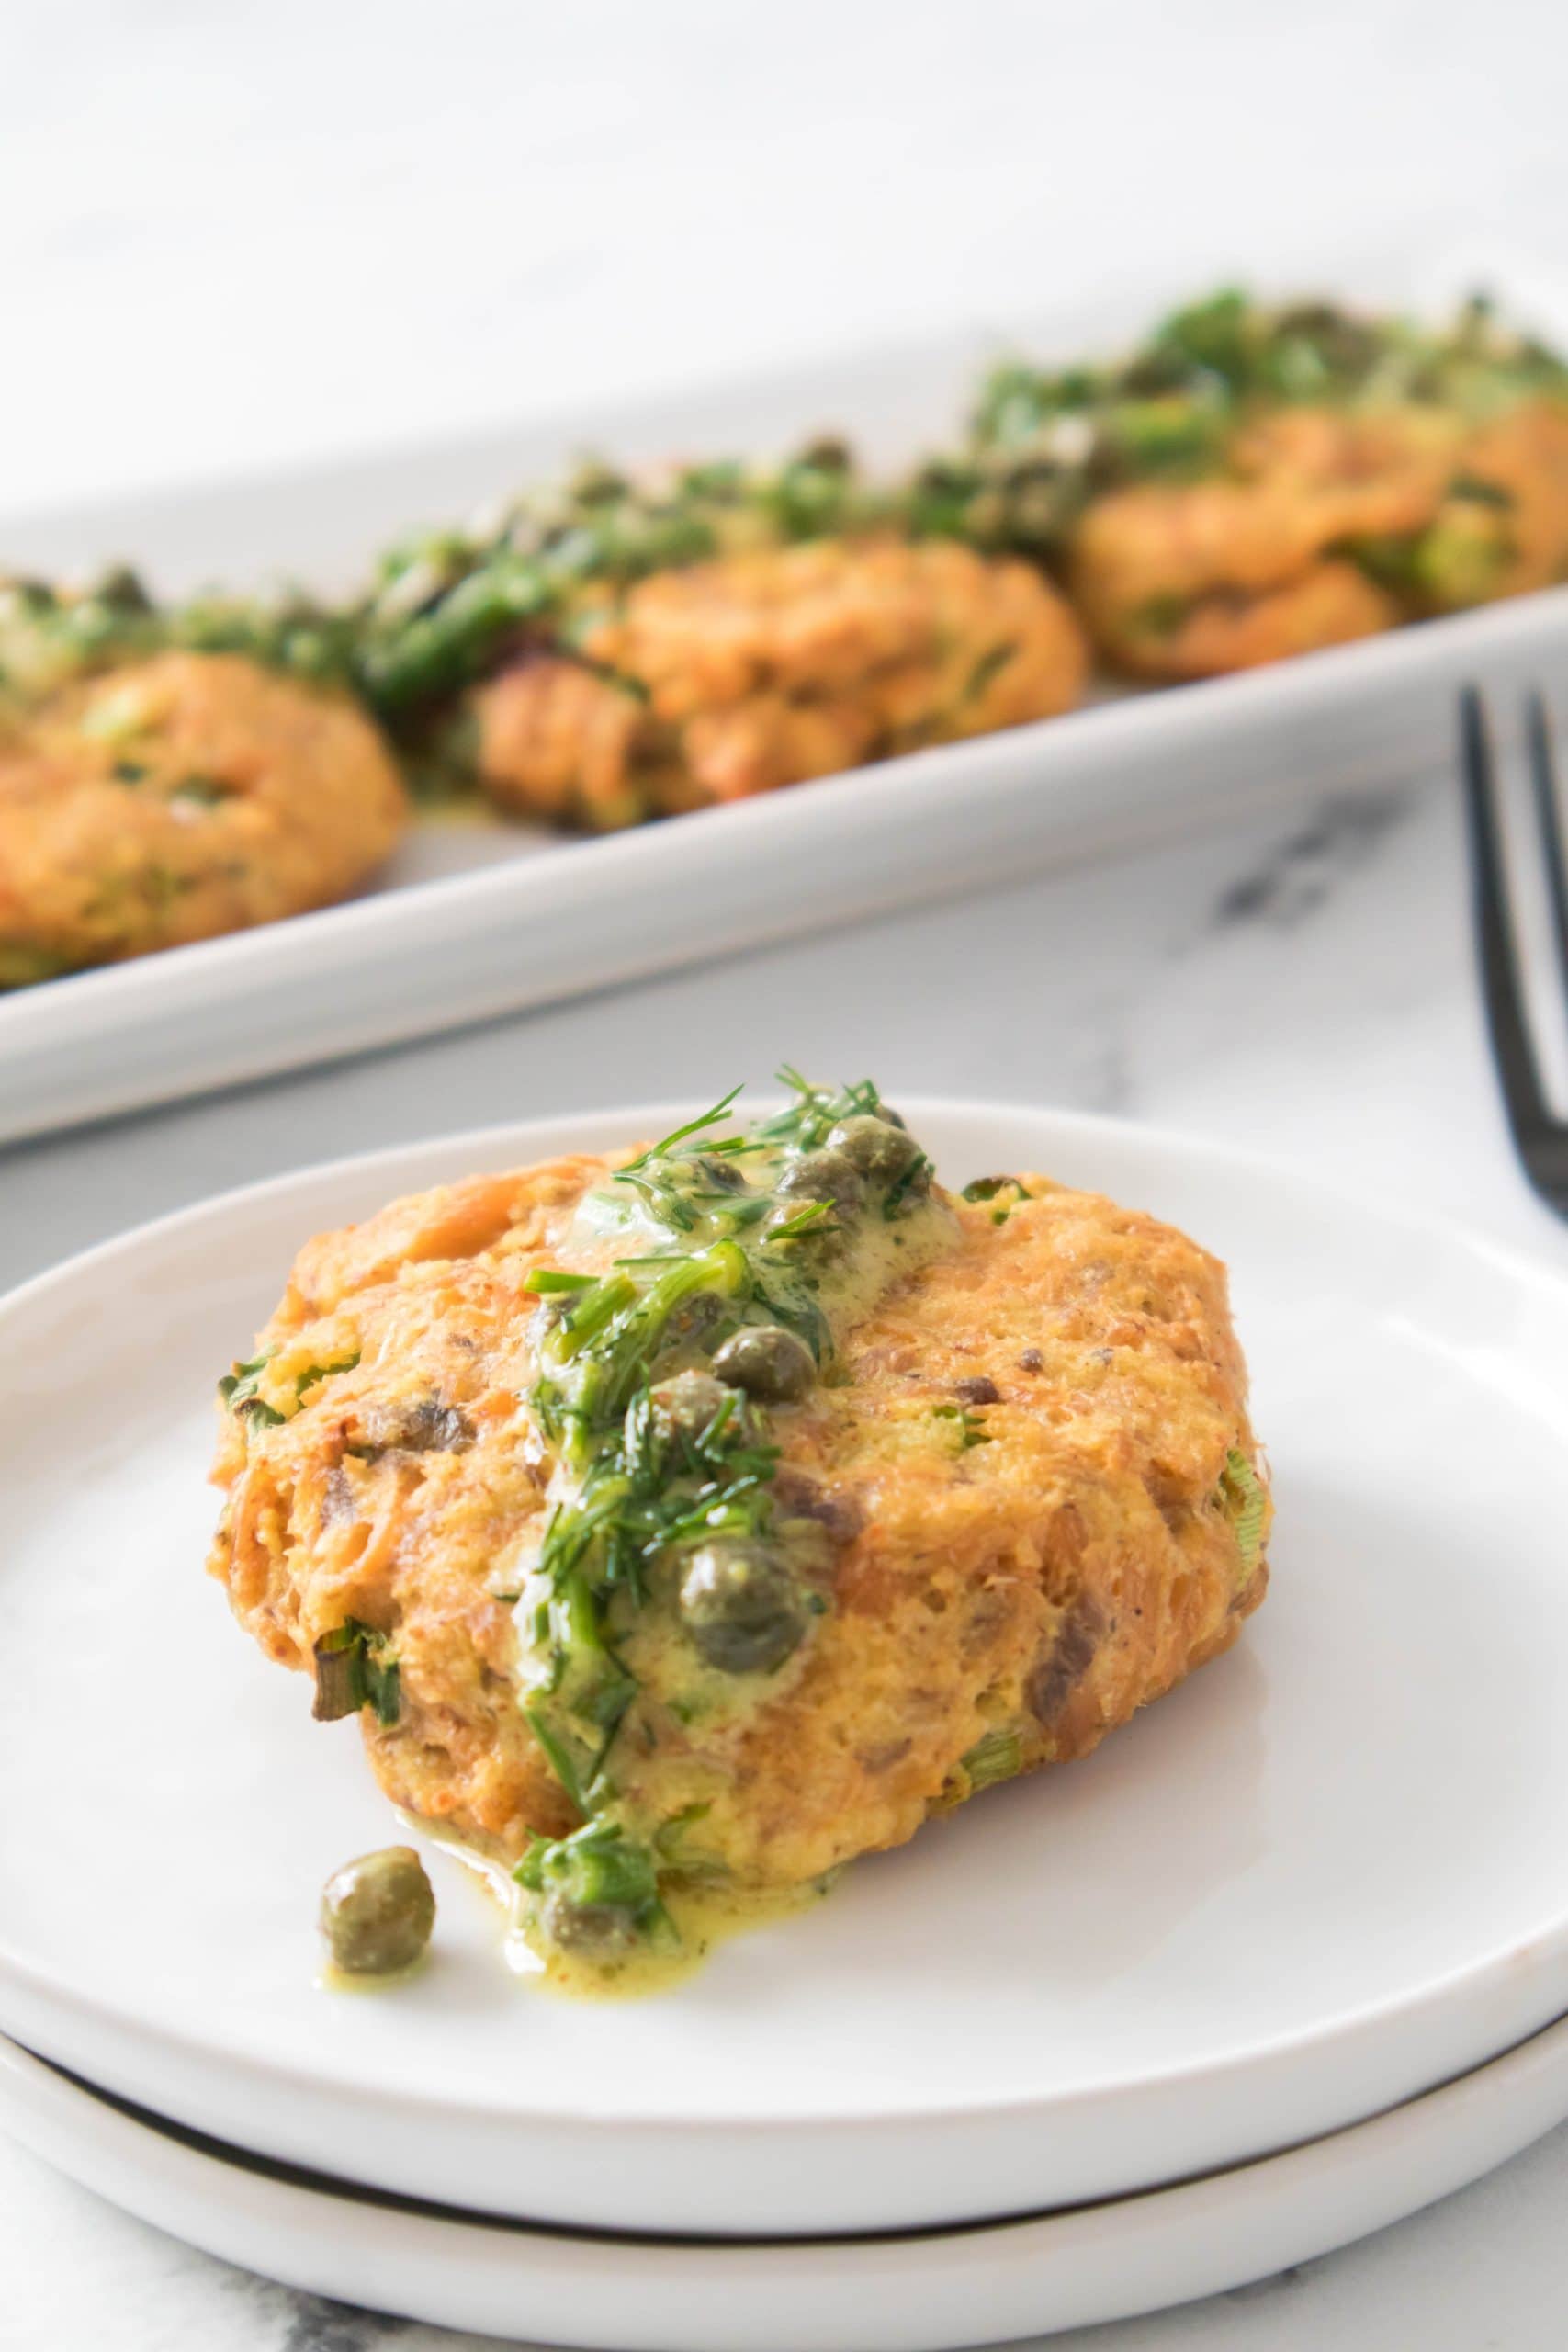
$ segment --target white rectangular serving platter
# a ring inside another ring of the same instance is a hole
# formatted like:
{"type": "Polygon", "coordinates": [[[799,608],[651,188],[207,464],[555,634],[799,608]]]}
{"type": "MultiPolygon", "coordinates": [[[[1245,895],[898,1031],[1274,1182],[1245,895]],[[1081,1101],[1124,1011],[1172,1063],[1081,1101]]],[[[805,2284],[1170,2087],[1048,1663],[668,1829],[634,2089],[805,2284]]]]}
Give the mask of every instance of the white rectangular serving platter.
{"type": "MultiPolygon", "coordinates": [[[[345,905],[0,997],[0,1143],[561,999],[575,993],[1219,820],[1238,806],[1307,789],[1347,790],[1445,770],[1452,739],[1452,691],[1461,681],[1549,680],[1568,645],[1568,587],[1253,673],[1180,688],[1105,695],[1072,715],[604,840],[575,841],[480,815],[423,821],[370,890],[345,905]]],[[[1043,355],[1115,347],[1204,281],[1200,270],[1187,287],[1124,291],[1089,314],[971,329],[917,348],[830,360],[804,370],[403,454],[0,524],[0,567],[73,576],[122,554],[171,594],[216,579],[236,587],[280,573],[331,590],[355,577],[376,548],[421,521],[446,520],[499,499],[590,445],[635,462],[671,453],[778,451],[825,427],[846,430],[873,465],[894,465],[953,433],[984,361],[1010,347],[1043,355]]],[[[1437,259],[1325,266],[1319,286],[1365,302],[1430,312],[1481,282],[1541,333],[1568,340],[1568,286],[1521,257],[1457,247],[1437,259]]]]}

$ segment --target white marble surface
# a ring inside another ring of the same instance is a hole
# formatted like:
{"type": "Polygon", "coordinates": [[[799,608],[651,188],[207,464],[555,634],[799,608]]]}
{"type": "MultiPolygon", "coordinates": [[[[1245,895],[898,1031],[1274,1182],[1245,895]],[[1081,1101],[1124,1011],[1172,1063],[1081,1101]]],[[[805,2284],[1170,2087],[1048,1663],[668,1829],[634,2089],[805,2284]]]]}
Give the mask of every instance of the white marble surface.
{"type": "MultiPolygon", "coordinates": [[[[13,344],[29,356],[0,386],[0,511],[351,447],[927,326],[1156,267],[1192,274],[1438,221],[1562,249],[1568,161],[1559,121],[1568,36],[1558,10],[1506,0],[1485,15],[1327,0],[1309,13],[1201,0],[1187,8],[897,5],[489,6],[85,4],[11,6],[0,40],[0,226],[13,344]]],[[[0,1283],[211,1190],[316,1158],[542,1108],[696,1090],[787,1056],[824,1072],[874,1070],[888,1089],[986,1092],[1130,1114],[1239,1141],[1336,1178],[1459,1214],[1563,1262],[1568,1238],[1524,1190],[1501,1132],[1472,993],[1451,788],[1418,777],[1388,795],[1239,819],[1222,835],[708,967],[451,1038],[0,1155],[0,1283]]],[[[1568,2294],[1558,2250],[1568,2129],[1460,2198],[1363,2245],[1215,2303],[1061,2341],[1104,2352],[1533,2349],[1562,2334],[1568,2294]]],[[[333,2310],[224,2268],[111,2211],[0,2141],[0,2352],[368,2352],[380,2343],[458,2352],[457,2338],[333,2310]]]]}

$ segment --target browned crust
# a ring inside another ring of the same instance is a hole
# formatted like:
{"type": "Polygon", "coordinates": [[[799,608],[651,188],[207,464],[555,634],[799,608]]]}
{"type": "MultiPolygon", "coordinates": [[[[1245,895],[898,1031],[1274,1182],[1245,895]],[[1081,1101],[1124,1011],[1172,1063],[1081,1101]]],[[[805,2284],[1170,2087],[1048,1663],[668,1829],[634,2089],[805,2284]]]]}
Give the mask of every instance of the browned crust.
{"type": "Polygon", "coordinates": [[[40,971],[112,961],[227,933],[341,899],[389,854],[409,822],[408,799],[390,757],[370,720],[348,699],[274,673],[240,656],[170,651],[61,691],[0,741],[0,968],[34,962],[40,971]]]}

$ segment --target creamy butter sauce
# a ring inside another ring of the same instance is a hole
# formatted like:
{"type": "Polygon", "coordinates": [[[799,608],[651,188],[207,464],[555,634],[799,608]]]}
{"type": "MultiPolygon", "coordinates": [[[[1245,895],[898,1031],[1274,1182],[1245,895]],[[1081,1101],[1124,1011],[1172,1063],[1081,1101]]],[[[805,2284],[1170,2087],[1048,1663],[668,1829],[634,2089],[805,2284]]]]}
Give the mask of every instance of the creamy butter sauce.
{"type": "Polygon", "coordinates": [[[834,1539],[773,1491],[780,1440],[820,1384],[830,1384],[842,1337],[890,1286],[951,1245],[958,1227],[919,1146],[868,1083],[834,1093],[792,1079],[796,1097],[787,1112],[739,1128],[728,1124],[730,1099],[629,1162],[581,1203],[554,1265],[534,1267],[538,1375],[525,1402],[550,1463],[546,1513],[527,1553],[505,1570],[518,1636],[517,1699],[551,1768],[583,1818],[567,1838],[538,1838],[506,1882],[512,1965],[560,1991],[631,1994],[676,1981],[720,1938],[813,1900],[818,1889],[743,1890],[728,1883],[725,1853],[705,1843],[703,1785],[726,1768],[726,1745],[800,1672],[832,1613],[834,1539]]]}
{"type": "MultiPolygon", "coordinates": [[[[441,1826],[400,1809],[399,1817],[406,1832],[419,1835],[457,1860],[474,1879],[502,1920],[502,1952],[508,1970],[531,1988],[574,1999],[606,2000],[634,1999],[671,1988],[694,1974],[713,1950],[732,1937],[801,1915],[826,1896],[840,1873],[834,1871],[804,1883],[760,1889],[668,1881],[661,1895],[673,1934],[637,1940],[610,1960],[594,1960],[539,1936],[529,1920],[530,1899],[505,1861],[457,1837],[441,1826]]],[[[354,1977],[327,1962],[314,1980],[320,1990],[358,1992],[402,1984],[423,1971],[423,1959],[409,1969],[380,1978],[354,1977]]]]}
{"type": "Polygon", "coordinates": [[[355,1973],[343,1969],[331,1961],[324,1961],[318,1969],[312,1981],[316,1990],[335,1995],[365,1995],[402,1988],[425,1972],[429,1959],[428,1953],[422,1953],[418,1959],[400,1969],[373,1973],[355,1973]]]}
{"type": "Polygon", "coordinates": [[[639,1998],[671,1988],[694,1975],[716,1947],[732,1938],[799,1915],[825,1897],[833,1881],[822,1878],[803,1884],[741,1891],[668,1884],[661,1897],[674,1933],[671,1942],[636,1944],[610,1963],[596,1963],[552,1944],[541,1955],[522,1929],[509,1939],[509,1949],[521,1942],[544,1989],[569,1998],[607,2000],[639,1998]]]}

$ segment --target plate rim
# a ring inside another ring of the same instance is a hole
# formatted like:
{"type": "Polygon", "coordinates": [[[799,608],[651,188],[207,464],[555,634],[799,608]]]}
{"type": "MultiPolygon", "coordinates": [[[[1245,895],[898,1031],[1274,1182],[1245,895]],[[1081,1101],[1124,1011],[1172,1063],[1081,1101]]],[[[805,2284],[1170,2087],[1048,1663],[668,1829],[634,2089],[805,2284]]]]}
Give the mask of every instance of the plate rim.
{"type": "MultiPolygon", "coordinates": [[[[968,2344],[981,2307],[1001,2321],[1006,2340],[1119,2318],[1214,2294],[1344,2245],[1450,2195],[1518,2153],[1562,2120],[1562,2018],[1474,2070],[1313,2142],[1115,2201],[960,2229],[937,2226],[914,2239],[806,2244],[739,2238],[707,2245],[605,2237],[575,2247],[557,2231],[478,2216],[402,2215],[282,2181],[226,2163],[117,2110],[103,2118],[95,2086],[59,2081],[33,2053],[0,2038],[0,2115],[32,2154],[152,2224],[186,2236],[193,2217],[206,2225],[189,2242],[317,2293],[335,2294],[435,2324],[537,2332],[537,2295],[558,2290],[573,2254],[609,2295],[637,2287],[621,2269],[640,2266],[642,2296],[652,2284],[660,2304],[654,2323],[606,2324],[577,2316],[559,2342],[665,2344],[666,2298],[684,2282],[705,2299],[682,2315],[682,2341],[715,2352],[761,2342],[750,2326],[737,2334],[728,2287],[743,2278],[807,2284],[815,2316],[830,2301],[841,2330],[848,2288],[883,2290],[852,2331],[859,2352],[968,2344]],[[344,2202],[352,2233],[401,2219],[404,2257],[389,2278],[384,2245],[377,2248],[374,2280],[345,2276],[319,2248],[342,2245],[344,2202]],[[1111,2238],[1118,2225],[1144,2222],[1155,2232],[1132,2273],[1111,2238]],[[155,2178],[160,2196],[124,2197],[128,2158],[139,2184],[155,2178]],[[496,2280],[496,2255],[544,2266],[496,2280]],[[442,2286],[457,2261],[465,2286],[460,2311],[442,2286]],[[907,2270],[922,2265],[915,2320],[907,2270]],[[976,2261],[991,2255],[976,2300],[976,2261]]],[[[790,2346],[808,2338],[805,2306],[782,2314],[790,2346]]]]}
{"type": "Polygon", "coordinates": [[[107,2106],[137,2128],[197,2158],[317,2199],[421,2220],[560,2243],[690,2254],[855,2252],[1000,2236],[1055,2222],[1089,2219],[1185,2190],[1218,2188],[1237,2176],[1327,2150],[1334,2143],[1495,2075],[1551,2046],[1568,2058],[1567,2009],[1476,2064],[1351,2121],[1272,2149],[1123,2191],[1047,2206],[907,2226],[794,2233],[772,2236],[650,2230],[554,2221],[540,2216],[449,2204],[249,2149],[102,2086],[0,2030],[0,2078],[17,2057],[46,2071],[69,2091],[107,2106]]]}

